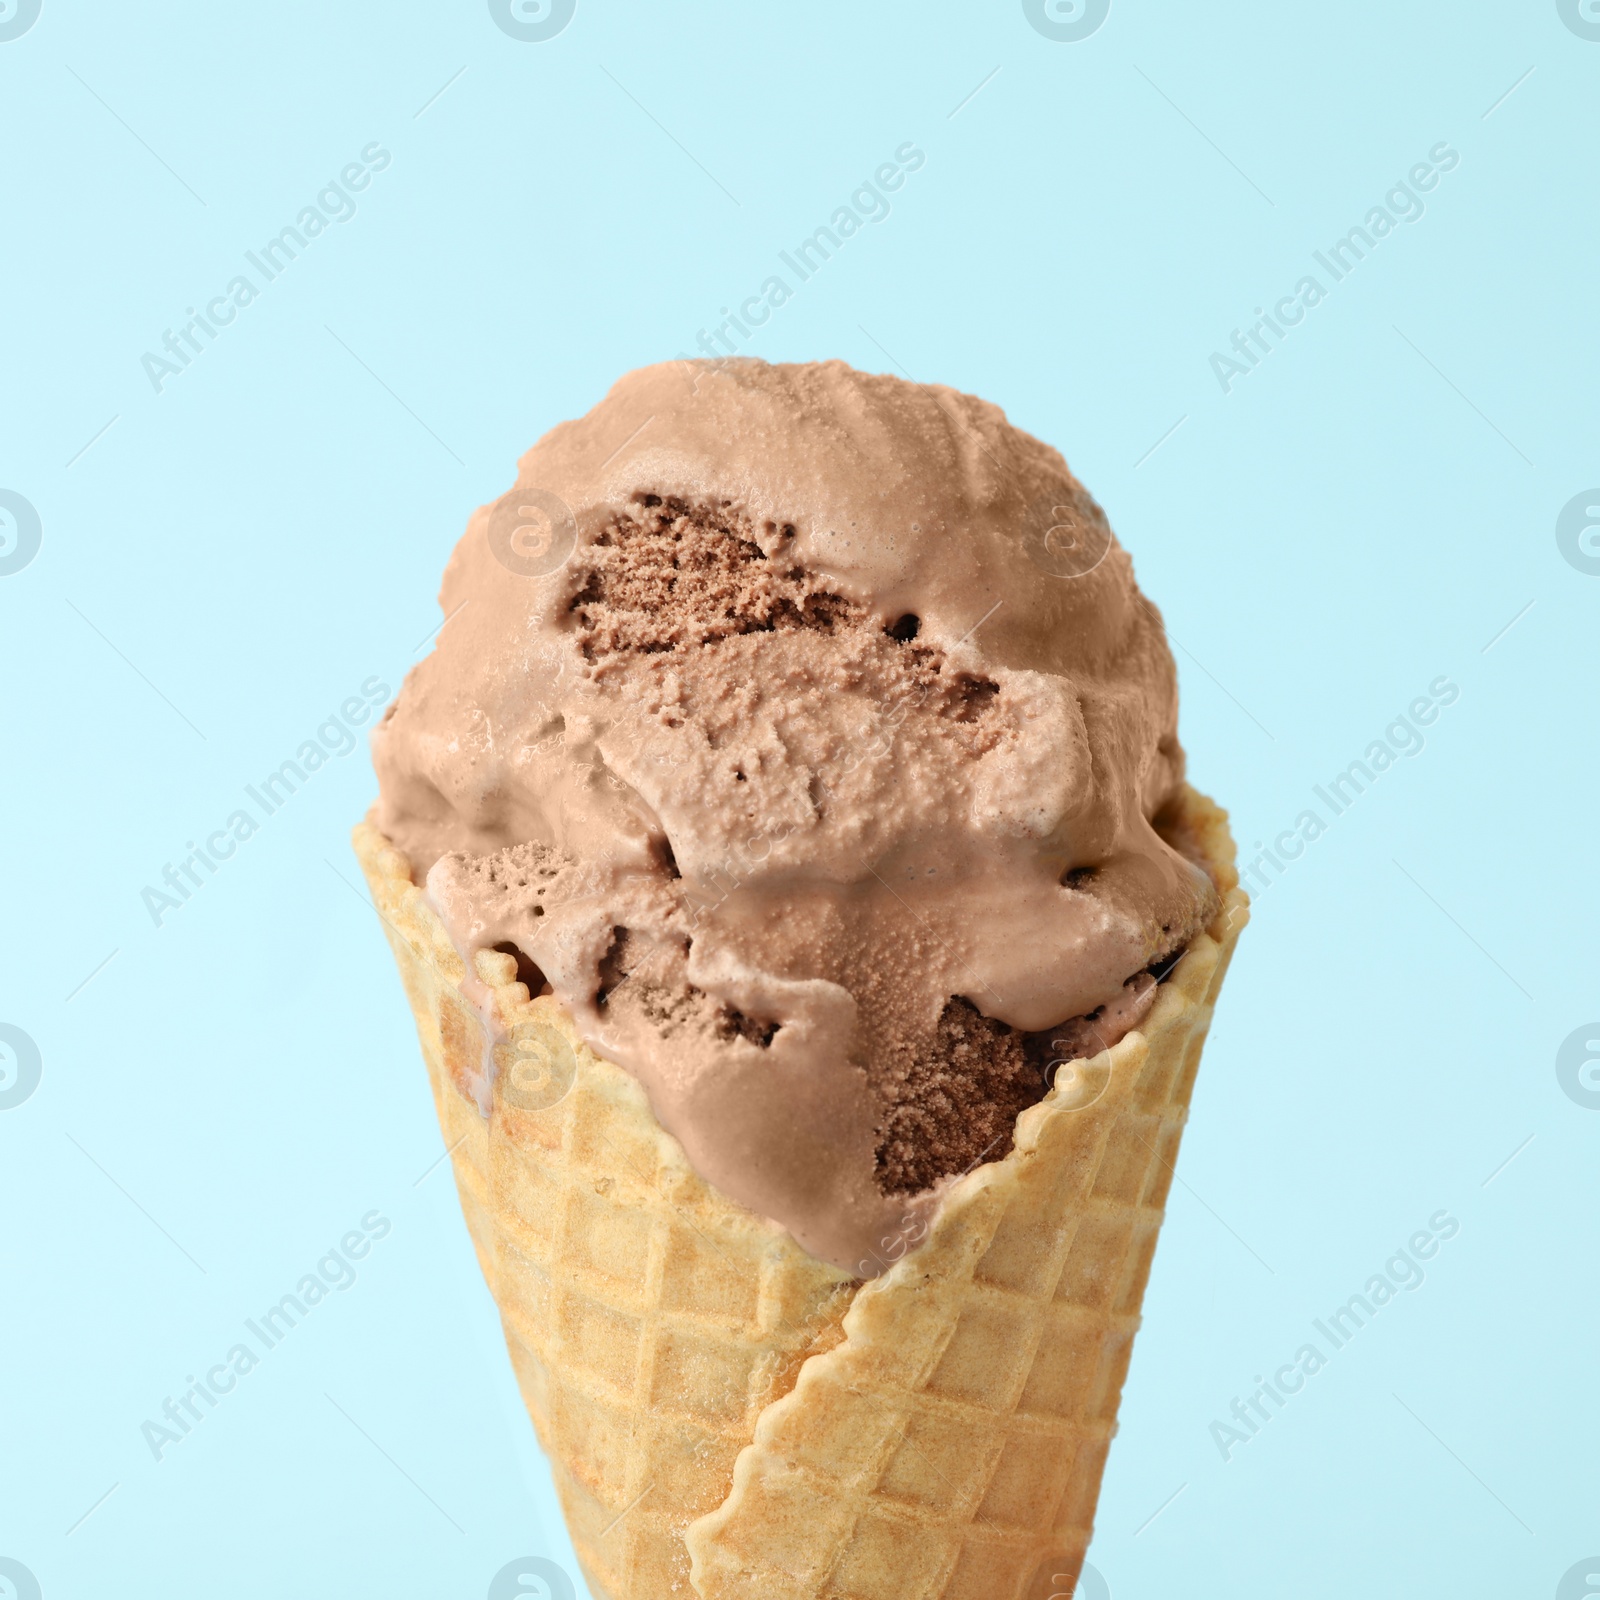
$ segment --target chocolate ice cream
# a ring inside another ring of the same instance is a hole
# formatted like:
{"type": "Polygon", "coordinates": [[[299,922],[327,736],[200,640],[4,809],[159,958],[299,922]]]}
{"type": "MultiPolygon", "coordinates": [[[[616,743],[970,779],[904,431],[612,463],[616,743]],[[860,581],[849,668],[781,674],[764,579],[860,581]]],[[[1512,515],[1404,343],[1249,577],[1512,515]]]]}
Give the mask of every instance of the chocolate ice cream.
{"type": "Polygon", "coordinates": [[[1183,779],[1174,666],[1157,612],[1136,590],[1130,560],[1058,454],[970,395],[826,365],[744,362],[668,364],[628,374],[586,418],[556,427],[523,458],[514,489],[474,516],[444,575],[444,628],[373,736],[381,828],[406,854],[464,957],[489,946],[515,953],[523,982],[562,1000],[592,1048],[638,1077],[658,1118],[708,1183],[788,1230],[807,1251],[861,1276],[875,1275],[917,1235],[950,1177],[1009,1151],[1013,1124],[1063,1062],[1099,1052],[1141,1021],[1169,964],[1216,909],[1216,888],[1162,827],[1183,779]]]}

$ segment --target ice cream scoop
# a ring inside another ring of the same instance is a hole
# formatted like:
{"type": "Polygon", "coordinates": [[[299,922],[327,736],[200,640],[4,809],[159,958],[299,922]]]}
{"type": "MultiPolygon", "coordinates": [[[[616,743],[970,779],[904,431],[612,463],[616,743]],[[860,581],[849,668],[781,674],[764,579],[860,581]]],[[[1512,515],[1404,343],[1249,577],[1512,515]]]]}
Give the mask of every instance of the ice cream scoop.
{"type": "MultiPolygon", "coordinates": [[[[1165,816],[1183,784],[1175,673],[1158,612],[1137,591],[1129,558],[1059,455],[974,397],[830,364],[782,366],[746,361],[665,364],[629,374],[583,419],[557,426],[522,459],[513,489],[473,516],[443,578],[444,628],[373,735],[381,831],[404,852],[472,974],[478,950],[513,953],[530,992],[553,991],[593,1050],[631,1072],[701,1178],[782,1227],[807,1251],[862,1278],[877,1275],[918,1235],[950,1179],[1009,1150],[1017,1113],[1045,1094],[1053,1064],[1108,1046],[1142,1019],[1171,960],[1216,911],[1217,888],[1165,816]]],[[[475,1088],[487,1106],[492,1054],[475,1088]]]]}

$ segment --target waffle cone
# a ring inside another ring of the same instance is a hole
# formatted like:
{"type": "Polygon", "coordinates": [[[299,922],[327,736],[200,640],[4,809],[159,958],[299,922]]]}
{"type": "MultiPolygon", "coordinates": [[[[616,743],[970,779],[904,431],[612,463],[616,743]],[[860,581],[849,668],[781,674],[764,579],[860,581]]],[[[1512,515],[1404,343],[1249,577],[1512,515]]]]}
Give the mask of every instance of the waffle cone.
{"type": "Polygon", "coordinates": [[[1089,1541],[1098,1490],[1203,1039],[1246,910],[1223,812],[1187,789],[1176,816],[1227,891],[1219,915],[1177,963],[1143,1028],[1092,1060],[1061,1071],[1050,1094],[1019,1117],[1011,1154],[962,1176],[948,1190],[925,1239],[864,1285],[804,1253],[783,1231],[705,1185],[655,1119],[637,1081],[584,1046],[557,999],[529,999],[510,955],[480,952],[477,975],[490,988],[501,1034],[487,1119],[468,1090],[483,1064],[484,1028],[460,989],[466,968],[400,855],[370,822],[355,829],[355,845],[410,998],[467,1224],[498,1308],[521,1391],[551,1465],[575,1548],[593,1591],[609,1600],[1045,1600],[1070,1593],[1089,1541]]]}

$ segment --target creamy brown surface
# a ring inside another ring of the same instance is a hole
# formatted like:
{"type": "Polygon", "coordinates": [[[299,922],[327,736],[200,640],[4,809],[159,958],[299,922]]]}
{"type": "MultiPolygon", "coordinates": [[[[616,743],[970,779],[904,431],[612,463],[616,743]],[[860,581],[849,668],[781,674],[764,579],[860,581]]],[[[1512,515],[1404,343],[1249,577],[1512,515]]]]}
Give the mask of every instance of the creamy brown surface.
{"type": "Polygon", "coordinates": [[[1045,1091],[1044,1064],[1097,1049],[1143,1018],[1156,987],[1143,970],[1184,945],[1216,904],[1210,881],[1151,826],[1182,780],[1175,675],[1158,614],[1136,591],[1130,561],[1059,456],[974,397],[845,368],[739,362],[665,365],[628,374],[586,418],[556,427],[523,458],[514,490],[474,515],[447,568],[440,598],[448,622],[373,737],[381,828],[407,853],[463,952],[512,942],[570,1009],[591,1046],[641,1079],[658,1117],[709,1183],[786,1228],[811,1253],[868,1277],[918,1234],[944,1178],[1008,1150],[1015,1114],[1045,1091]]]}

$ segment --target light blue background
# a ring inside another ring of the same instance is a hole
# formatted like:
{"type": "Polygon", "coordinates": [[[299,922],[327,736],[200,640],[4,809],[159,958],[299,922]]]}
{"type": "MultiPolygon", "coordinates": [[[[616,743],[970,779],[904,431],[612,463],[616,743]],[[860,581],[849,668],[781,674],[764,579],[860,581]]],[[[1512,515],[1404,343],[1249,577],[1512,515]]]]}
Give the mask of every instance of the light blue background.
{"type": "Polygon", "coordinates": [[[883,221],[854,238],[745,349],[777,360],[831,357],[978,392],[1062,450],[1106,508],[1177,639],[1192,777],[1231,807],[1242,844],[1273,837],[1441,673],[1461,687],[1418,755],[1400,762],[1261,897],[1214,1026],[1107,1475],[1092,1560],[1115,1596],[1551,1596],[1572,1564],[1598,1553],[1595,1231],[1600,1118],[1557,1084],[1557,1047],[1600,1012],[1597,985],[1594,702],[1600,582],[1560,556],[1558,511],[1599,479],[1594,194],[1600,54],[1545,2],[1442,6],[1117,3],[1090,39],[1051,43],[1011,4],[664,7],[589,0],[549,43],[508,38],[484,6],[123,7],[47,0],[34,27],[1,47],[0,483],[38,508],[43,546],[0,586],[8,878],[0,1017],[38,1043],[40,1086],[0,1118],[1,1555],[26,1564],[45,1595],[482,1595],[514,1556],[572,1557],[455,1203],[407,1010],[346,841],[375,790],[364,750],[332,762],[159,929],[139,895],[373,674],[392,688],[427,645],[439,572],[471,509],[509,486],[518,453],[632,366],[683,352],[907,139],[928,154],[883,221]],[[373,1208],[393,1222],[349,1291],[333,1295],[158,1464],[139,1428],[373,1208]],[[394,157],[358,204],[159,395],[139,360],[374,139],[394,157]],[[1279,349],[1224,395],[1207,360],[1442,139],[1461,163],[1279,349]],[[1225,1464],[1207,1430],[1441,1207],[1461,1231],[1304,1392],[1225,1464]]]}

